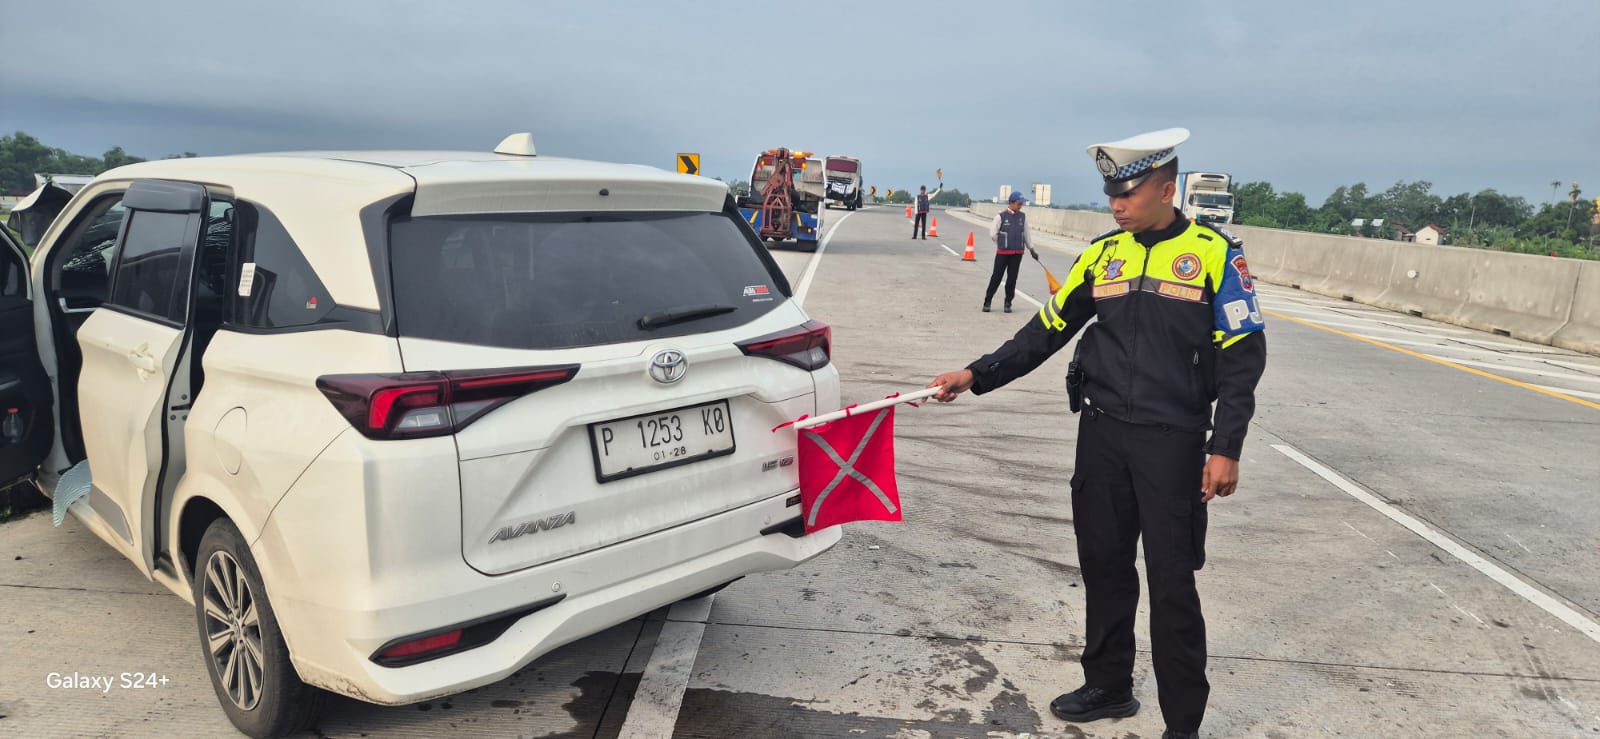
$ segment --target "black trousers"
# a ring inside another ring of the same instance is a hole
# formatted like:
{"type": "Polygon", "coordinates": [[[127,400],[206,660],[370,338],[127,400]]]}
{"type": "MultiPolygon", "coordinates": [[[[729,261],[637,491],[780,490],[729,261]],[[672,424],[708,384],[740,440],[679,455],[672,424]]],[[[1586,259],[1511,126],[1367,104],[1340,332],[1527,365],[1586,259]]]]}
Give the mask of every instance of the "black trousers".
{"type": "Polygon", "coordinates": [[[1135,567],[1136,545],[1142,533],[1149,591],[1152,652],[1161,709],[1168,729],[1198,731],[1211,688],[1204,674],[1207,660],[1205,625],[1194,574],[1203,564],[1207,513],[1201,494],[1204,433],[1125,423],[1086,408],[1081,419],[1072,486],[1073,519],[1087,601],[1087,641],[1081,661],[1087,685],[1110,690],[1131,689],[1135,652],[1134,624],[1141,589],[1135,567]]]}
{"type": "Polygon", "coordinates": [[[926,239],[926,229],[928,216],[928,212],[916,212],[913,228],[913,238],[916,238],[920,229],[923,238],[926,239]]]}
{"type": "Polygon", "coordinates": [[[989,305],[1004,275],[1005,285],[1004,301],[1007,306],[1011,305],[1014,299],[1016,286],[1023,254],[996,254],[992,274],[985,293],[984,304],[989,305]]]}

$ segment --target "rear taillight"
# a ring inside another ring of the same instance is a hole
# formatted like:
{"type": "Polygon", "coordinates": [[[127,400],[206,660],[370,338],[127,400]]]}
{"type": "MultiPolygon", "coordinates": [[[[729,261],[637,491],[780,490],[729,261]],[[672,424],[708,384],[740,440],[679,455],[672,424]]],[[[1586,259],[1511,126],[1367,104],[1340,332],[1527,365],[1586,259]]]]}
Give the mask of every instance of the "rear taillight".
{"type": "Polygon", "coordinates": [[[317,380],[317,386],[341,414],[360,432],[372,439],[404,439],[447,435],[456,433],[496,407],[533,392],[567,382],[577,373],[578,365],[507,370],[323,376],[317,380]]]}
{"type": "Polygon", "coordinates": [[[376,656],[377,661],[390,663],[408,661],[446,650],[453,650],[460,646],[463,632],[460,628],[445,633],[401,643],[383,650],[376,656]]]}
{"type": "Polygon", "coordinates": [[[831,360],[831,329],[827,324],[813,320],[797,328],[758,338],[738,345],[745,355],[768,357],[810,371],[818,370],[828,365],[831,360]]]}

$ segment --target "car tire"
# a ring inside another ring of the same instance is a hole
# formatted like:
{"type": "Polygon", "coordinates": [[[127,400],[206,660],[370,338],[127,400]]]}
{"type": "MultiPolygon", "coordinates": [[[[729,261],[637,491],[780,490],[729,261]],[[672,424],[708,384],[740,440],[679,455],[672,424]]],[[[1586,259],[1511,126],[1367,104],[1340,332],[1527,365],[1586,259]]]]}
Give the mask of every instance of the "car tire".
{"type": "Polygon", "coordinates": [[[325,707],[329,693],[302,683],[292,663],[253,556],[235,524],[224,518],[213,522],[203,536],[197,553],[193,592],[202,653],[215,693],[229,719],[241,733],[261,739],[302,731],[314,725],[325,707]]]}

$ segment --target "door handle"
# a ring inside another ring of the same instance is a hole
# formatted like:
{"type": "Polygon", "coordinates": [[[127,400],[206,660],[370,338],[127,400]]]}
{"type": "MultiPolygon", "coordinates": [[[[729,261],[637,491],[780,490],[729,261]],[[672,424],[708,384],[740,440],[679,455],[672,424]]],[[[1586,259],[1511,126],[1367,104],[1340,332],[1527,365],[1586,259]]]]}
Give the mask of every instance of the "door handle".
{"type": "Polygon", "coordinates": [[[58,301],[63,313],[68,315],[77,314],[85,314],[94,312],[98,306],[90,305],[74,305],[68,298],[62,297],[58,301]]]}
{"type": "Polygon", "coordinates": [[[153,355],[149,353],[148,345],[144,345],[132,351],[128,355],[131,364],[142,373],[148,373],[152,374],[158,372],[160,368],[153,355]]]}

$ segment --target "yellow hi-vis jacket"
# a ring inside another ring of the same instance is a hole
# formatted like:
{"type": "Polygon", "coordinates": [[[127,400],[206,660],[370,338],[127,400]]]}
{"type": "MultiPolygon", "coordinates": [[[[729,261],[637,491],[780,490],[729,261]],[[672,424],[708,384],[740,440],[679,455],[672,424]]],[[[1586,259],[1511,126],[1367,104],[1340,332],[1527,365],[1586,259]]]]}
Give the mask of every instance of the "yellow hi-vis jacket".
{"type": "Polygon", "coordinates": [[[1197,431],[1213,429],[1206,451],[1238,459],[1255,405],[1254,392],[1266,365],[1264,326],[1241,241],[1223,229],[1190,222],[1179,213],[1169,228],[1137,234],[1117,230],[1101,235],[1079,256],[1061,288],[1036,316],[999,349],[969,365],[976,378],[974,393],[992,391],[1033,370],[1066,344],[1092,318],[1098,319],[1085,333],[1078,351],[1084,378],[1084,409],[1128,422],[1197,431]]]}

